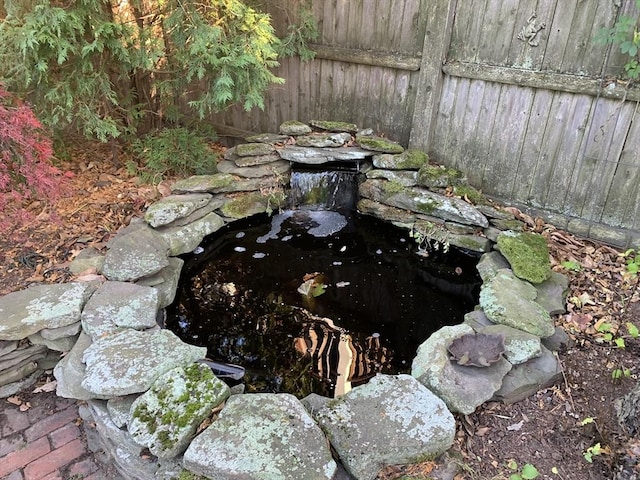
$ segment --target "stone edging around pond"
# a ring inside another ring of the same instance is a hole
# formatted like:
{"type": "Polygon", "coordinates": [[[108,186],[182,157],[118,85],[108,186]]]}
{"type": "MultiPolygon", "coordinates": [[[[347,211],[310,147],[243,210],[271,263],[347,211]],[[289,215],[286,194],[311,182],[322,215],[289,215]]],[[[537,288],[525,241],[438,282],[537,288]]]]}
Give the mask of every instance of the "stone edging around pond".
{"type": "Polygon", "coordinates": [[[457,171],[429,164],[425,153],[405,150],[399,145],[338,122],[312,122],[312,127],[295,121],[282,124],[280,134],[259,135],[227,152],[217,174],[187,178],[172,185],[173,194],[150,206],[144,217],[121,230],[109,244],[105,256],[87,248],[72,262],[76,275],[94,266],[102,275],[85,275],[68,284],[41,285],[0,297],[0,397],[7,397],[35,382],[43,370],[53,368],[59,396],[88,401],[81,414],[97,426],[97,441],[126,479],[177,478],[184,469],[211,478],[259,478],[266,471],[273,478],[317,479],[334,477],[338,468],[327,445],[327,438],[346,470],[356,479],[370,479],[386,464],[410,463],[439,455],[452,445],[456,426],[451,412],[469,414],[486,400],[517,401],[558,380],[561,371],[554,353],[566,339],[549,316],[563,311],[568,279],[550,270],[546,245],[534,234],[522,232],[524,226],[511,214],[487,203],[474,207],[458,197],[482,199],[457,171]],[[410,375],[380,375],[334,401],[313,395],[300,401],[288,394],[234,394],[200,362],[207,350],[183,343],[173,333],[157,327],[157,314],[173,301],[183,261],[176,256],[195,250],[204,238],[229,222],[283,206],[291,163],[316,164],[336,162],[356,162],[364,178],[360,186],[358,210],[410,230],[423,249],[450,244],[483,253],[478,268],[483,281],[479,307],[465,316],[464,324],[440,329],[419,347],[410,375]],[[451,361],[446,348],[454,339],[473,331],[505,336],[505,357],[487,368],[463,367],[451,361]],[[203,432],[196,430],[216,410],[215,420],[203,432]]]}

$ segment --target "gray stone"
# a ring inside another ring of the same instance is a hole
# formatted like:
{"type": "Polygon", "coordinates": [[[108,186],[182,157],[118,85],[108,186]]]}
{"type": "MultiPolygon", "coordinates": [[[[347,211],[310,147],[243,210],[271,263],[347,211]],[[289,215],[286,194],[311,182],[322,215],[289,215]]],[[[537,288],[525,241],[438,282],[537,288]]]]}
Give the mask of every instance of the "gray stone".
{"type": "Polygon", "coordinates": [[[519,220],[515,219],[494,219],[490,219],[490,225],[502,231],[510,231],[519,232],[524,231],[525,223],[519,220]]]}
{"type": "Polygon", "coordinates": [[[42,370],[36,368],[34,372],[18,381],[4,385],[5,386],[0,386],[0,398],[7,398],[12,396],[19,392],[23,391],[29,388],[35,384],[41,376],[43,372],[42,370]]]}
{"type": "Polygon", "coordinates": [[[378,169],[374,169],[366,173],[366,178],[377,179],[383,179],[395,182],[403,186],[417,186],[417,172],[415,171],[396,170],[378,169]]]}
{"type": "Polygon", "coordinates": [[[198,209],[186,217],[177,219],[167,225],[162,226],[168,228],[177,227],[181,227],[192,224],[218,209],[224,204],[224,197],[221,195],[214,195],[204,207],[198,209]]]}
{"type": "Polygon", "coordinates": [[[55,340],[67,337],[72,337],[77,335],[80,333],[82,326],[81,322],[77,322],[63,327],[55,328],[48,328],[44,329],[39,332],[44,339],[49,340],[55,340]]]}
{"type": "Polygon", "coordinates": [[[479,307],[475,307],[477,308],[471,312],[468,312],[464,317],[464,323],[472,327],[474,331],[478,332],[484,327],[488,326],[495,325],[485,314],[479,307]]]}
{"type": "Polygon", "coordinates": [[[479,333],[502,335],[504,339],[505,350],[504,355],[507,360],[514,366],[525,362],[541,354],[541,341],[539,337],[505,325],[494,325],[487,326],[479,330],[479,333]]]}
{"type": "Polygon", "coordinates": [[[79,252],[77,256],[72,261],[68,267],[72,274],[77,275],[88,270],[101,271],[104,261],[104,255],[94,248],[92,247],[88,247],[79,252]]]}
{"type": "Polygon", "coordinates": [[[306,410],[313,416],[316,412],[323,408],[332,399],[313,393],[312,393],[301,399],[301,403],[305,406],[306,410]]]}
{"type": "Polygon", "coordinates": [[[347,122],[337,121],[312,120],[308,123],[312,126],[319,129],[334,132],[341,132],[354,133],[358,132],[358,128],[356,124],[347,122]]]}
{"type": "Polygon", "coordinates": [[[515,365],[511,371],[505,376],[502,386],[496,393],[494,398],[505,403],[515,403],[535,393],[539,390],[550,386],[562,379],[562,369],[555,355],[542,346],[541,354],[537,357],[519,365],[515,365]]]}
{"type": "Polygon", "coordinates": [[[331,401],[315,414],[315,418],[326,433],[332,446],[339,456],[346,469],[357,479],[373,479],[384,465],[411,463],[436,457],[451,447],[455,433],[455,420],[443,402],[410,375],[377,375],[366,384],[355,388],[346,394],[331,401]]]}
{"type": "Polygon", "coordinates": [[[102,272],[107,279],[115,281],[131,281],[154,274],[168,265],[168,253],[169,247],[160,234],[155,231],[145,224],[132,224],[121,231],[110,243],[110,247],[106,254],[102,272]]]}
{"type": "Polygon", "coordinates": [[[14,367],[27,362],[34,362],[46,356],[47,348],[42,345],[37,344],[35,345],[25,345],[10,352],[0,358],[0,372],[4,373],[14,367]]]}
{"type": "Polygon", "coordinates": [[[177,289],[181,271],[184,264],[184,260],[174,257],[169,257],[169,265],[153,276],[141,279],[136,282],[137,285],[153,287],[158,291],[159,301],[158,309],[164,308],[173,303],[177,289]]]}
{"type": "Polygon", "coordinates": [[[82,308],[95,287],[87,283],[72,282],[74,283],[39,285],[24,290],[11,293],[0,298],[0,340],[21,340],[45,328],[57,328],[73,324],[79,321],[82,308]]]}
{"type": "Polygon", "coordinates": [[[589,238],[609,244],[617,247],[624,248],[628,243],[629,239],[628,231],[602,224],[592,224],[589,230],[589,238]]]}
{"type": "Polygon", "coordinates": [[[267,195],[257,192],[251,192],[239,197],[229,197],[228,201],[221,209],[221,213],[226,217],[234,220],[248,217],[257,214],[266,212],[270,210],[274,210],[280,207],[283,199],[267,195]]]}
{"type": "Polygon", "coordinates": [[[36,361],[26,360],[24,362],[20,363],[5,371],[0,371],[0,387],[2,387],[22,381],[38,370],[38,365],[36,361]]]}
{"type": "Polygon", "coordinates": [[[446,221],[444,224],[446,230],[456,235],[471,235],[476,236],[477,228],[473,226],[460,224],[459,223],[446,221]]]}
{"type": "Polygon", "coordinates": [[[498,324],[503,324],[542,337],[546,337],[554,334],[554,325],[553,321],[545,309],[535,302],[537,291],[530,283],[518,279],[511,270],[503,269],[498,271],[492,279],[482,285],[480,295],[480,305],[489,319],[498,324]]]}
{"type": "Polygon", "coordinates": [[[253,135],[245,137],[245,141],[249,142],[268,143],[283,143],[289,139],[288,135],[269,133],[263,133],[259,134],[253,135]]]}
{"type": "Polygon", "coordinates": [[[507,260],[497,251],[493,251],[484,254],[477,263],[476,268],[479,273],[482,280],[486,282],[492,279],[499,270],[504,269],[509,269],[510,266],[507,260]]]}
{"type": "Polygon", "coordinates": [[[34,344],[44,346],[49,349],[60,352],[66,352],[72,349],[78,337],[77,334],[72,336],[53,339],[47,339],[42,336],[40,331],[28,337],[29,341],[34,344]]]}
{"type": "Polygon", "coordinates": [[[570,345],[572,341],[569,335],[565,331],[562,327],[556,325],[555,329],[554,334],[548,337],[542,339],[543,346],[553,352],[561,351],[561,349],[570,345]]]}
{"type": "Polygon", "coordinates": [[[82,360],[85,350],[93,343],[90,336],[82,332],[72,349],[61,359],[54,369],[53,374],[57,381],[56,394],[61,397],[68,398],[74,398],[80,400],[88,400],[94,398],[103,398],[90,392],[80,384],[85,376],[86,368],[82,360]]]}
{"type": "Polygon", "coordinates": [[[361,148],[376,152],[394,154],[401,154],[405,149],[398,143],[390,140],[386,138],[372,135],[356,135],[356,141],[361,148]]]}
{"type": "Polygon", "coordinates": [[[212,212],[188,225],[172,227],[171,226],[158,228],[158,232],[161,237],[168,246],[168,254],[172,256],[177,256],[186,253],[192,252],[202,241],[204,237],[219,230],[224,224],[224,220],[220,216],[212,212]]]}
{"type": "Polygon", "coordinates": [[[360,195],[365,197],[391,206],[416,212],[459,223],[484,227],[489,226],[486,218],[472,206],[458,198],[440,195],[418,187],[406,187],[398,191],[389,188],[390,182],[380,180],[368,179],[360,185],[360,195]]]}
{"type": "Polygon", "coordinates": [[[239,167],[249,167],[261,165],[268,164],[275,162],[281,159],[279,155],[275,153],[272,154],[256,156],[238,157],[232,160],[239,167]]]}
{"type": "Polygon", "coordinates": [[[218,173],[214,175],[205,175],[193,176],[176,182],[171,186],[172,192],[178,193],[193,192],[227,193],[249,191],[255,191],[272,188],[283,185],[288,184],[289,178],[289,174],[283,174],[280,176],[272,176],[257,178],[244,178],[229,174],[218,173]]]}
{"type": "Polygon", "coordinates": [[[206,193],[190,193],[192,194],[172,195],[166,196],[157,202],[149,206],[144,216],[145,221],[155,228],[161,226],[169,224],[178,219],[186,217],[206,205],[211,200],[211,195],[206,193]]]}
{"type": "Polygon", "coordinates": [[[119,428],[125,427],[131,421],[131,407],[134,402],[139,396],[138,394],[133,394],[124,396],[112,398],[107,401],[106,407],[110,417],[114,424],[119,428]]]}
{"type": "Polygon", "coordinates": [[[251,157],[267,155],[274,154],[276,150],[272,144],[268,143],[253,142],[253,143],[240,144],[234,147],[234,153],[241,157],[251,157]]]}
{"type": "Polygon", "coordinates": [[[306,411],[300,401],[290,394],[252,394],[231,396],[217,420],[194,439],[184,454],[184,467],[191,472],[218,480],[253,479],[327,480],[332,478],[337,468],[321,430],[306,411]]]}
{"type": "Polygon", "coordinates": [[[357,162],[371,156],[372,152],[355,147],[327,148],[302,147],[298,146],[287,146],[279,151],[280,156],[285,160],[296,163],[309,164],[321,164],[338,161],[350,161],[357,162]]]}
{"type": "Polygon", "coordinates": [[[537,296],[535,300],[540,305],[551,315],[555,315],[565,313],[566,299],[569,287],[569,281],[568,277],[560,273],[552,271],[550,277],[542,283],[533,285],[537,291],[537,296]]]}
{"type": "Polygon", "coordinates": [[[43,358],[37,360],[36,362],[39,369],[44,371],[49,370],[53,370],[57,364],[58,364],[62,357],[60,351],[48,350],[43,358]]]}
{"type": "Polygon", "coordinates": [[[293,136],[302,135],[309,133],[312,131],[311,127],[301,122],[297,121],[284,121],[279,127],[279,133],[285,135],[289,135],[293,136]]]}
{"type": "Polygon", "coordinates": [[[159,303],[158,291],[151,287],[147,287],[125,282],[116,282],[108,281],[103,284],[94,294],[86,304],[81,317],[83,329],[94,341],[101,337],[115,333],[124,329],[148,329],[156,326],[156,315],[159,303]]]}
{"type": "Polygon", "coordinates": [[[614,404],[617,416],[617,420],[626,433],[632,437],[636,437],[640,432],[640,382],[626,395],[616,400],[614,404]]]}
{"type": "Polygon", "coordinates": [[[497,240],[502,231],[492,226],[483,229],[483,234],[494,243],[498,241],[497,240]]]}
{"type": "Polygon", "coordinates": [[[450,411],[471,414],[479,405],[492,398],[496,391],[500,389],[504,377],[513,366],[506,360],[502,359],[488,367],[480,368],[469,366],[461,366],[450,360],[447,347],[454,339],[466,334],[473,333],[473,329],[464,323],[459,325],[444,327],[434,333],[424,342],[419,346],[416,356],[413,360],[411,374],[446,403],[450,411]]]}
{"type": "Polygon", "coordinates": [[[83,357],[86,367],[86,373],[80,385],[95,395],[109,398],[147,391],[156,378],[172,368],[189,364],[206,356],[206,348],[189,345],[183,342],[174,334],[167,330],[160,330],[145,332],[134,330],[127,330],[97,340],[85,350],[83,357]]]}
{"type": "Polygon", "coordinates": [[[314,147],[318,148],[335,147],[340,147],[351,141],[352,138],[350,134],[345,132],[340,132],[338,133],[315,133],[308,135],[303,135],[296,138],[296,145],[302,147],[314,147]]]}
{"type": "Polygon", "coordinates": [[[209,367],[203,364],[193,364],[187,367],[176,367],[157,378],[149,390],[138,397],[131,406],[131,420],[128,425],[128,430],[136,442],[149,448],[151,453],[162,458],[171,458],[183,453],[195,435],[198,426],[210,415],[211,411],[227,399],[230,395],[229,388],[225,383],[215,377],[209,367]]]}
{"type": "Polygon", "coordinates": [[[428,163],[428,155],[422,151],[412,150],[408,150],[398,154],[379,154],[373,156],[373,163],[374,167],[382,169],[399,170],[414,170],[416,175],[416,179],[419,183],[419,175],[417,171],[428,163]]]}
{"type": "Polygon", "coordinates": [[[289,171],[291,167],[290,163],[285,160],[280,160],[267,164],[248,167],[239,167],[232,161],[224,160],[218,163],[218,168],[219,172],[235,175],[247,178],[257,178],[277,175],[281,175],[289,171]]]}
{"type": "Polygon", "coordinates": [[[17,341],[10,341],[0,340],[0,359],[4,356],[17,349],[18,347],[19,342],[17,341]]]}
{"type": "Polygon", "coordinates": [[[507,220],[515,218],[511,212],[504,210],[500,210],[490,205],[477,205],[476,208],[488,218],[494,218],[507,220]]]}

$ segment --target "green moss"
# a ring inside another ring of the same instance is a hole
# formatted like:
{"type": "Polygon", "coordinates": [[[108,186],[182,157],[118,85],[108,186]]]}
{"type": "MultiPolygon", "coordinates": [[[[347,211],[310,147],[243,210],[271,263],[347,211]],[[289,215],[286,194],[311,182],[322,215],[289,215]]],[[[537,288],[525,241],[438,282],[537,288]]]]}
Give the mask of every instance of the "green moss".
{"type": "Polygon", "coordinates": [[[401,154],[401,159],[398,161],[397,166],[399,169],[416,170],[420,169],[427,164],[429,159],[428,155],[424,152],[419,150],[407,150],[401,154]]]}
{"type": "Polygon", "coordinates": [[[182,470],[178,476],[175,480],[208,480],[208,477],[201,476],[187,470],[182,470]]]}
{"type": "Polygon", "coordinates": [[[383,186],[384,192],[387,198],[398,193],[405,191],[405,187],[397,180],[385,181],[383,186]]]}
{"type": "Polygon", "coordinates": [[[234,198],[226,203],[221,209],[224,215],[235,219],[244,218],[257,213],[262,213],[267,210],[268,202],[268,198],[256,192],[251,193],[245,193],[234,198]]]}
{"type": "Polygon", "coordinates": [[[484,195],[480,191],[469,185],[465,184],[461,184],[454,187],[454,193],[462,198],[468,199],[471,203],[475,205],[488,203],[484,195]]]}
{"type": "Polygon", "coordinates": [[[426,199],[425,201],[417,202],[416,205],[417,211],[418,209],[420,213],[428,214],[430,214],[439,206],[439,202],[435,200],[431,199],[426,199]]]}
{"type": "Polygon", "coordinates": [[[359,136],[357,139],[358,144],[363,148],[370,150],[386,153],[398,154],[403,152],[404,148],[396,142],[393,142],[384,138],[372,136],[359,136]]]}
{"type": "Polygon", "coordinates": [[[275,152],[275,148],[271,144],[263,143],[249,143],[237,145],[235,150],[236,154],[243,157],[248,156],[254,156],[267,155],[275,152]]]}
{"type": "Polygon", "coordinates": [[[449,186],[459,185],[462,183],[464,176],[462,172],[458,170],[438,165],[425,164],[420,167],[418,174],[418,180],[420,184],[428,188],[433,187],[439,187],[443,188],[449,186]]]}
{"type": "Polygon", "coordinates": [[[546,239],[541,235],[530,232],[504,232],[498,236],[497,242],[499,250],[509,262],[515,275],[520,278],[536,284],[545,281],[551,274],[551,267],[549,257],[549,252],[546,239]]]}
{"type": "Polygon", "coordinates": [[[312,126],[322,130],[333,132],[343,132],[354,133],[358,131],[358,128],[356,124],[336,121],[332,121],[312,120],[310,123],[312,126]]]}

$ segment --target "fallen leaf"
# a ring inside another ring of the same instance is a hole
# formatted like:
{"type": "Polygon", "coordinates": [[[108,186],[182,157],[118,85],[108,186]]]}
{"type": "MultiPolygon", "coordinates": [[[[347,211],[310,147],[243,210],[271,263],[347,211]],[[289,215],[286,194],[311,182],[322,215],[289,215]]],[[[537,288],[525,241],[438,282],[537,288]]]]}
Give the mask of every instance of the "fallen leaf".
{"type": "Polygon", "coordinates": [[[24,402],[26,403],[22,403],[19,407],[19,410],[22,412],[28,411],[31,407],[31,406],[30,402],[24,402]]]}
{"type": "Polygon", "coordinates": [[[55,380],[50,380],[41,386],[34,389],[32,393],[36,393],[49,392],[55,391],[57,386],[57,381],[55,380]]]}
{"type": "Polygon", "coordinates": [[[507,426],[507,430],[510,431],[519,431],[522,427],[524,424],[524,420],[521,420],[521,421],[511,425],[507,426]]]}
{"type": "Polygon", "coordinates": [[[14,405],[20,405],[22,404],[22,400],[17,396],[10,396],[12,397],[8,397],[7,400],[8,402],[14,405]]]}

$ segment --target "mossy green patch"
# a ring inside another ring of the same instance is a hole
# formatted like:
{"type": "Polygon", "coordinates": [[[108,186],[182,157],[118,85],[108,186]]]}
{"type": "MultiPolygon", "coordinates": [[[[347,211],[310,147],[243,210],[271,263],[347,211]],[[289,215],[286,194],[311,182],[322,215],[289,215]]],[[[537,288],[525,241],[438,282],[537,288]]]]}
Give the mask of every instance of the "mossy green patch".
{"type": "Polygon", "coordinates": [[[438,165],[424,164],[419,168],[418,175],[419,184],[428,187],[443,187],[458,185],[463,181],[464,176],[462,172],[458,170],[438,165]]]}
{"type": "Polygon", "coordinates": [[[236,154],[242,157],[250,156],[254,156],[267,155],[275,152],[275,148],[271,144],[265,143],[249,143],[237,145],[235,150],[236,154]]]}
{"type": "Polygon", "coordinates": [[[371,136],[358,136],[357,139],[358,144],[364,149],[386,153],[398,154],[403,152],[404,148],[399,144],[381,137],[371,136]]]}
{"type": "Polygon", "coordinates": [[[549,258],[549,251],[546,239],[542,236],[538,234],[530,232],[514,232],[510,231],[501,233],[498,237],[497,244],[500,251],[510,264],[514,273],[517,277],[535,284],[540,283],[548,279],[551,274],[551,266],[549,258]]]}
{"type": "Polygon", "coordinates": [[[257,192],[248,192],[241,195],[236,196],[223,205],[221,208],[223,214],[228,217],[237,219],[244,218],[259,213],[263,213],[267,211],[269,204],[269,198],[257,192]]]}
{"type": "Polygon", "coordinates": [[[400,156],[400,158],[397,164],[397,168],[401,169],[414,170],[418,170],[424,166],[428,164],[429,156],[423,151],[411,149],[403,152],[400,156]]]}
{"type": "Polygon", "coordinates": [[[310,123],[312,126],[322,130],[333,132],[341,132],[354,133],[358,131],[358,128],[356,124],[346,122],[334,121],[312,120],[310,123]]]}
{"type": "Polygon", "coordinates": [[[454,193],[460,197],[469,200],[472,204],[477,205],[486,204],[488,203],[485,196],[480,191],[473,187],[467,184],[459,184],[454,187],[454,193]]]}
{"type": "Polygon", "coordinates": [[[398,181],[394,180],[384,182],[383,187],[385,195],[387,198],[395,194],[405,191],[405,187],[398,181]]]}

